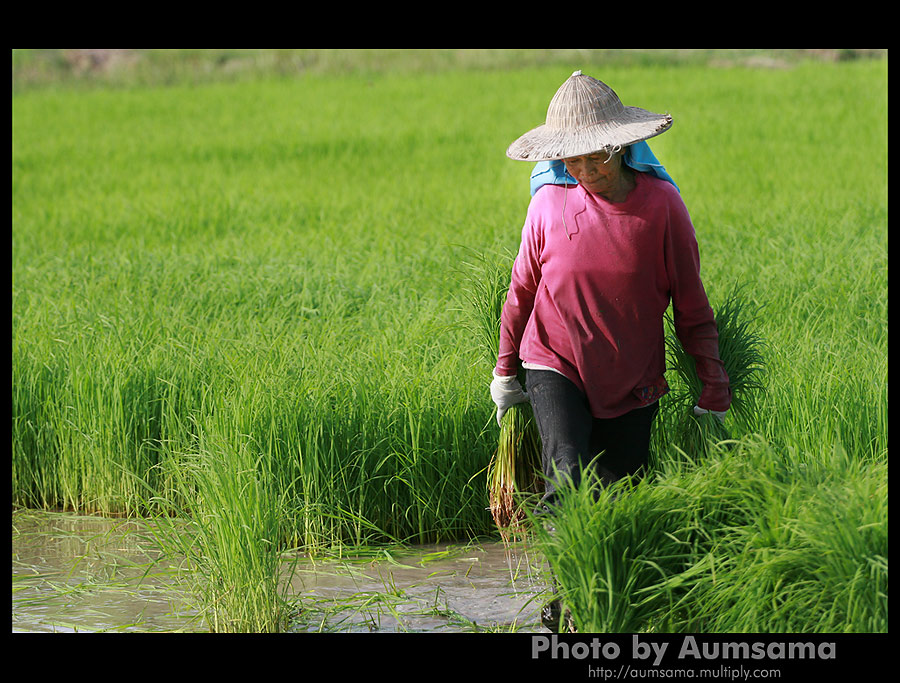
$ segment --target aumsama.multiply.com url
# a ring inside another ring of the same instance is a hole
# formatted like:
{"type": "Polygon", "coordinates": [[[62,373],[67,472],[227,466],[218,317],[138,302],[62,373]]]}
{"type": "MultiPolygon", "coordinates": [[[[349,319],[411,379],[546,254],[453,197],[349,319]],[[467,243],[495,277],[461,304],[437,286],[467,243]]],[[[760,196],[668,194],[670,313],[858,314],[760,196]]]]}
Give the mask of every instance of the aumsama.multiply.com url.
{"type": "Polygon", "coordinates": [[[617,667],[592,666],[588,665],[588,678],[596,678],[602,680],[680,679],[743,681],[761,679],[777,679],[781,677],[781,671],[777,669],[724,666],[692,669],[632,667],[630,664],[617,667]]]}

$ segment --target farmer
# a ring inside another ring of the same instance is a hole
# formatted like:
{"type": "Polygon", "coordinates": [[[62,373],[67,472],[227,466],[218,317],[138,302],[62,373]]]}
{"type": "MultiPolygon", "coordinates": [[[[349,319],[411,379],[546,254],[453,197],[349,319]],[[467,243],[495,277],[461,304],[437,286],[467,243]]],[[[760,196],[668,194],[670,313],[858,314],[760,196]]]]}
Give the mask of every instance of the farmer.
{"type": "Polygon", "coordinates": [[[671,300],[676,332],[686,351],[694,358],[703,389],[694,413],[712,412],[723,419],[731,403],[730,382],[719,356],[717,326],[701,280],[698,247],[690,217],[677,187],[644,141],[668,130],[673,118],[622,104],[615,92],[602,82],[576,71],[564,82],[550,102],[545,123],[522,135],[506,150],[510,159],[537,162],[532,178],[532,194],[502,316],[498,358],[490,389],[499,421],[510,405],[530,400],[541,439],[545,490],[539,510],[551,512],[561,475],[577,484],[587,467],[593,466],[602,486],[641,473],[647,464],[651,429],[660,398],[669,390],[665,379],[664,314],[671,300]],[[520,366],[525,369],[525,392],[517,377],[520,366]]]}

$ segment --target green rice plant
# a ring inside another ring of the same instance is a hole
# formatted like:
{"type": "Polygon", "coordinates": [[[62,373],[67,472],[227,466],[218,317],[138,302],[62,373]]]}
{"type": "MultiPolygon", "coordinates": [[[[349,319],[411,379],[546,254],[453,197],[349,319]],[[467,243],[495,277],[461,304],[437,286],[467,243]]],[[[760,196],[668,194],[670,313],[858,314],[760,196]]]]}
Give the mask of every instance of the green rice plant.
{"type": "MultiPolygon", "coordinates": [[[[543,489],[541,443],[530,404],[524,403],[511,406],[501,419],[498,444],[487,468],[487,489],[491,516],[505,540],[519,533],[526,519],[525,506],[543,489]]],[[[471,261],[467,263],[469,315],[466,326],[487,367],[492,369],[497,360],[500,330],[500,319],[510,281],[511,255],[500,256],[475,253],[471,261]]],[[[520,374],[520,382],[525,386],[524,379],[520,374]]]]}
{"type": "Polygon", "coordinates": [[[747,442],[721,460],[720,472],[729,469],[729,476],[716,476],[717,484],[707,490],[706,497],[731,499],[732,515],[712,514],[706,525],[710,558],[715,558],[682,597],[674,624],[678,629],[714,632],[887,632],[887,553],[886,462],[875,465],[852,459],[842,448],[817,454],[794,454],[789,458],[779,457],[765,441],[747,442]]]}
{"type": "Polygon", "coordinates": [[[545,525],[535,525],[539,545],[544,551],[555,579],[560,600],[571,613],[575,629],[580,632],[633,632],[644,630],[673,600],[666,582],[684,573],[692,563],[692,540],[685,530],[686,512],[671,494],[660,487],[653,488],[623,480],[602,488],[592,474],[575,485],[569,482],[561,486],[552,530],[545,525]]]}
{"type": "Polygon", "coordinates": [[[167,498],[162,504],[167,514],[157,516],[155,538],[168,557],[182,560],[183,576],[188,585],[194,608],[210,630],[217,633],[278,632],[285,630],[294,609],[285,592],[290,582],[284,577],[285,562],[281,540],[284,535],[285,507],[264,461],[250,439],[235,439],[200,433],[196,453],[183,455],[174,472],[174,485],[179,489],[177,496],[167,498]],[[182,507],[168,502],[175,499],[185,501],[182,507]]]}
{"type": "MultiPolygon", "coordinates": [[[[732,402],[726,417],[727,422],[735,424],[744,432],[752,432],[759,423],[759,416],[766,388],[764,380],[765,366],[764,343],[756,328],[758,312],[744,295],[741,288],[735,287],[714,310],[719,339],[719,354],[729,378],[732,395],[732,402]]],[[[666,460],[685,458],[695,462],[707,455],[712,444],[732,440],[732,434],[723,421],[710,413],[695,415],[692,409],[698,403],[703,387],[697,374],[695,361],[684,349],[674,330],[671,317],[667,316],[667,366],[674,374],[672,384],[674,388],[661,404],[661,411],[654,429],[661,452],[666,454],[666,460]]]]}
{"type": "Polygon", "coordinates": [[[563,489],[554,533],[538,528],[538,537],[579,631],[600,632],[887,632],[887,463],[874,465],[851,458],[843,449],[817,454],[778,454],[766,440],[747,438],[731,448],[713,447],[702,467],[681,463],[653,480],[645,479],[635,486],[618,483],[594,496],[588,483],[563,489]]]}

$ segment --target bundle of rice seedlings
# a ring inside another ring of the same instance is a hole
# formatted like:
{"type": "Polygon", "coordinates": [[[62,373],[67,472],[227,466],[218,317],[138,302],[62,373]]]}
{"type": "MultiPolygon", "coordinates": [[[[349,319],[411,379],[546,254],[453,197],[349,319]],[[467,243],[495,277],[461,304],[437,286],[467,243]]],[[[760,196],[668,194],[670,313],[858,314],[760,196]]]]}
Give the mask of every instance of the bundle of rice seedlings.
{"type": "Polygon", "coordinates": [[[499,346],[500,326],[500,319],[511,277],[511,268],[515,255],[509,252],[487,254],[471,251],[469,255],[469,260],[463,261],[461,274],[465,282],[466,306],[466,315],[463,320],[463,326],[470,334],[473,341],[473,350],[477,352],[488,368],[493,368],[496,363],[499,346]]]}
{"type": "Polygon", "coordinates": [[[502,418],[498,446],[488,467],[488,493],[492,518],[505,539],[509,539],[524,529],[523,524],[526,518],[525,509],[531,499],[542,491],[543,481],[541,474],[541,445],[529,403],[513,405],[502,418]]]}
{"type": "MultiPolygon", "coordinates": [[[[762,338],[752,329],[758,309],[747,301],[736,286],[716,309],[715,316],[719,338],[719,353],[729,378],[732,391],[732,403],[728,413],[728,421],[740,425],[745,432],[753,429],[765,387],[763,379],[765,367],[762,338]]],[[[668,367],[675,372],[674,389],[666,399],[662,418],[657,428],[660,442],[668,446],[673,446],[689,458],[696,460],[706,455],[711,447],[731,440],[731,434],[723,422],[712,414],[694,415],[692,409],[698,402],[702,389],[702,383],[697,374],[695,361],[684,349],[674,332],[674,326],[669,316],[667,328],[666,343],[668,354],[668,367]]]]}
{"type": "MultiPolygon", "coordinates": [[[[498,446],[487,468],[487,488],[491,514],[504,539],[509,539],[523,528],[525,505],[532,495],[542,493],[541,443],[529,403],[513,405],[502,418],[498,446]]],[[[498,354],[501,313],[510,281],[513,254],[473,254],[470,262],[466,262],[467,271],[469,314],[467,327],[477,348],[484,359],[489,372],[495,366],[498,354]]]]}

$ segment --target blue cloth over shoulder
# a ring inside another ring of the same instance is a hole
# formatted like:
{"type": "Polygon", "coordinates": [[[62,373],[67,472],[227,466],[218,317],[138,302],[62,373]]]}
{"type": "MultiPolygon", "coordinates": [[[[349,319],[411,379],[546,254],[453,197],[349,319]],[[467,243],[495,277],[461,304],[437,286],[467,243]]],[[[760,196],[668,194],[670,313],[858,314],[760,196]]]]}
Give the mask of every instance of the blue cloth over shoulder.
{"type": "MultiPolygon", "coordinates": [[[[650,149],[645,140],[628,146],[624,151],[624,161],[630,167],[640,172],[648,173],[668,182],[680,190],[650,149]]],[[[563,160],[537,162],[531,174],[531,196],[535,194],[540,187],[546,184],[562,184],[576,185],[577,181],[567,173],[563,160]]]]}

